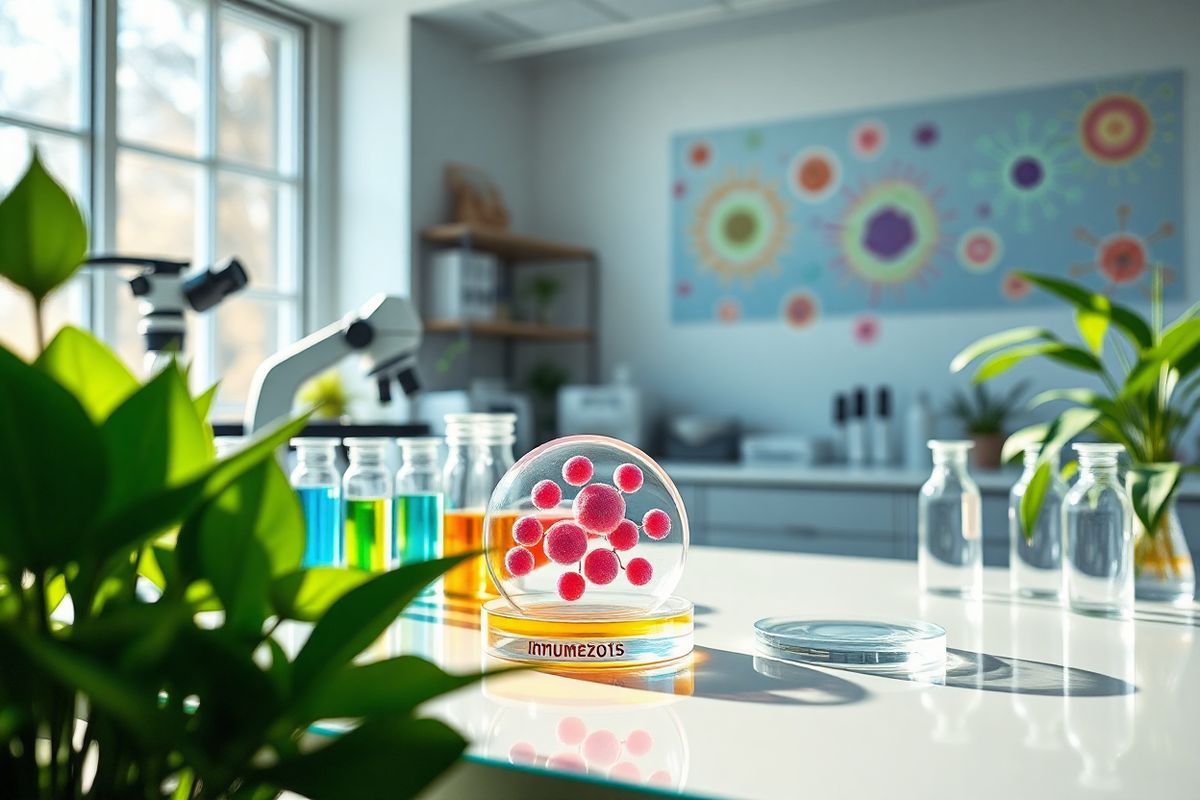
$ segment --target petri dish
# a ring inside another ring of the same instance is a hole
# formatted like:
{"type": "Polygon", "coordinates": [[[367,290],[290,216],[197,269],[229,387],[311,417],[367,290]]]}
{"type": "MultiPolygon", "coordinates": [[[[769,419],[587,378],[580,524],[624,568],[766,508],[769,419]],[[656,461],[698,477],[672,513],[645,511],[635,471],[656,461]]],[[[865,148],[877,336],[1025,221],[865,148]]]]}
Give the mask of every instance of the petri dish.
{"type": "Polygon", "coordinates": [[[944,667],[946,655],[946,631],[938,625],[924,621],[898,620],[883,621],[851,618],[833,618],[807,619],[783,617],[771,617],[758,620],[755,624],[756,645],[763,654],[779,659],[810,665],[835,667],[879,674],[927,673],[944,667]]]}

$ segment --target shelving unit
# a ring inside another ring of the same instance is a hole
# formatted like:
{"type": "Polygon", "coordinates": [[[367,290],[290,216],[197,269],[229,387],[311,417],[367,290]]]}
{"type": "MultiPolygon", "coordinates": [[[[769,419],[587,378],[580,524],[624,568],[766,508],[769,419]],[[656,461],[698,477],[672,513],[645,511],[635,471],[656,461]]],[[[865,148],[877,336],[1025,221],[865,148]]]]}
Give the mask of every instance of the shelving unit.
{"type": "Polygon", "coordinates": [[[504,270],[502,280],[509,288],[516,285],[515,270],[522,265],[560,262],[564,270],[579,270],[582,274],[586,306],[586,325],[574,327],[509,320],[426,320],[424,326],[427,334],[458,336],[466,342],[467,374],[473,374],[470,365],[471,340],[484,338],[503,342],[503,371],[512,383],[517,383],[513,370],[515,345],[519,342],[548,342],[577,343],[587,348],[587,379],[594,382],[598,376],[598,357],[595,330],[599,315],[598,258],[591,248],[532,236],[482,228],[462,223],[452,223],[428,227],[422,231],[422,270],[430,270],[428,255],[430,250],[451,247],[492,254],[497,257],[504,270]]]}

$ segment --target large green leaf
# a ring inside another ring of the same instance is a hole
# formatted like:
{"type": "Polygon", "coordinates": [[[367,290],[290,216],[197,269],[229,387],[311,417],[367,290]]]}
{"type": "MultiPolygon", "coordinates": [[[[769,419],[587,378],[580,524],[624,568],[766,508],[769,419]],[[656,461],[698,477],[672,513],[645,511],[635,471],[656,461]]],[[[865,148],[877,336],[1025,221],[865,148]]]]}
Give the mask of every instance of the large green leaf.
{"type": "MultiPolygon", "coordinates": [[[[1080,308],[1075,313],[1076,326],[1081,338],[1093,353],[1097,356],[1102,356],[1104,338],[1108,330],[1111,317],[1107,307],[1103,312],[1080,308]]],[[[1106,303],[1107,298],[1103,298],[1106,303]]]]}
{"type": "Polygon", "coordinates": [[[272,603],[277,614],[284,618],[305,621],[316,621],[327,611],[330,606],[351,590],[365,583],[372,577],[370,573],[358,569],[317,566],[294,572],[276,579],[271,586],[272,603]]]}
{"type": "Polygon", "coordinates": [[[63,565],[77,557],[79,537],[95,519],[103,503],[107,481],[105,456],[101,437],[77,399],[42,372],[0,346],[0,451],[8,461],[0,486],[0,558],[7,562],[8,569],[27,568],[36,570],[52,565],[63,565]]]}
{"type": "Polygon", "coordinates": [[[1002,462],[1009,462],[1022,454],[1024,450],[1034,445],[1038,445],[1045,440],[1048,427],[1048,423],[1038,423],[1026,427],[1015,432],[1008,437],[1002,448],[1002,462]]]}
{"type": "Polygon", "coordinates": [[[994,356],[983,363],[972,378],[974,382],[979,383],[996,377],[1031,357],[1042,356],[1079,369],[1094,373],[1103,373],[1103,364],[1093,355],[1084,349],[1060,342],[1043,342],[1009,349],[994,356]]]}
{"type": "Polygon", "coordinates": [[[203,423],[197,414],[182,371],[174,364],[170,364],[114,410],[101,429],[107,446],[112,477],[106,507],[110,511],[152,496],[166,487],[180,485],[199,474],[211,464],[211,456],[203,423]]]}
{"type": "Polygon", "coordinates": [[[1158,345],[1144,354],[1127,379],[1121,393],[1128,397],[1151,388],[1157,383],[1164,365],[1176,371],[1176,379],[1185,378],[1200,362],[1200,318],[1179,322],[1165,333],[1158,345]]]}
{"type": "Polygon", "coordinates": [[[182,527],[176,546],[180,569],[189,579],[204,578],[212,584],[226,611],[226,625],[247,633],[258,632],[269,611],[268,591],[272,577],[293,571],[299,566],[304,546],[304,519],[294,491],[274,459],[266,459],[242,475],[208,503],[182,527]]]}
{"type": "Polygon", "coordinates": [[[309,417],[303,415],[297,419],[280,423],[259,434],[247,447],[226,459],[212,464],[204,473],[182,485],[163,489],[144,499],[131,503],[104,516],[93,535],[96,556],[105,559],[151,537],[184,520],[205,502],[216,496],[245,472],[273,455],[276,449],[304,428],[309,417]]]}
{"type": "Polygon", "coordinates": [[[1036,340],[1051,340],[1055,338],[1052,332],[1045,328],[1037,327],[1020,327],[984,337],[969,345],[952,359],[950,368],[952,372],[959,372],[976,359],[1001,349],[1036,340]]]}
{"type": "Polygon", "coordinates": [[[34,364],[76,396],[93,420],[102,421],[122,402],[138,388],[138,381],[119,358],[91,334],[78,328],[69,326],[61,329],[34,364]]]}
{"type": "Polygon", "coordinates": [[[1140,351],[1154,346],[1154,337],[1150,325],[1135,312],[1123,306],[1113,303],[1107,296],[1092,292],[1080,285],[1054,277],[1020,271],[1019,276],[1048,292],[1068,301],[1078,309],[1107,316],[1118,329],[1122,331],[1140,351]]]}
{"type": "Polygon", "coordinates": [[[1051,422],[1046,432],[1039,455],[1039,460],[1046,460],[1058,454],[1066,444],[1092,426],[1102,414],[1096,409],[1072,408],[1064,411],[1055,419],[1051,422]]]}
{"type": "Polygon", "coordinates": [[[284,760],[257,773],[260,781],[310,798],[337,798],[341,800],[378,800],[385,797],[414,797],[455,762],[464,750],[467,742],[443,723],[429,719],[415,719],[405,716],[387,716],[368,720],[361,726],[320,749],[284,760]]]}
{"type": "Polygon", "coordinates": [[[378,576],[349,592],[334,603],[317,623],[294,662],[294,685],[300,693],[318,684],[330,674],[347,664],[378,638],[425,586],[455,565],[478,554],[466,553],[451,557],[406,565],[378,576]]]}
{"type": "Polygon", "coordinates": [[[88,245],[87,227],[80,209],[61,185],[47,172],[35,150],[24,175],[0,204],[0,274],[27,291],[39,300],[73,275],[85,258],[88,245]]]}
{"type": "Polygon", "coordinates": [[[305,721],[344,718],[360,718],[382,713],[410,714],[425,701],[479,681],[481,674],[451,675],[419,657],[408,655],[362,665],[351,665],[335,672],[309,693],[308,700],[297,713],[305,721]]]}
{"type": "Polygon", "coordinates": [[[1158,527],[1178,487],[1182,471],[1179,463],[1157,463],[1155,464],[1135,464],[1129,469],[1126,480],[1134,512],[1144,529],[1153,535],[1157,534],[1158,527]]]}

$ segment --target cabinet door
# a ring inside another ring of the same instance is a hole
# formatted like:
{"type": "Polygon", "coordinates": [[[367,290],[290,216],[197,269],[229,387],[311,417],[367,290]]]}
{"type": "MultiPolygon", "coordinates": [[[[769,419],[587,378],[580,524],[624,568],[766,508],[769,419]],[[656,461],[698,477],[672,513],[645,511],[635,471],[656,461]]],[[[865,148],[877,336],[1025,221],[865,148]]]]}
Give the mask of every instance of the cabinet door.
{"type": "Polygon", "coordinates": [[[708,530],[706,544],[717,546],[817,554],[883,558],[894,558],[893,538],[889,535],[866,535],[848,536],[837,533],[824,533],[811,528],[797,526],[789,529],[767,529],[714,527],[708,530]]]}

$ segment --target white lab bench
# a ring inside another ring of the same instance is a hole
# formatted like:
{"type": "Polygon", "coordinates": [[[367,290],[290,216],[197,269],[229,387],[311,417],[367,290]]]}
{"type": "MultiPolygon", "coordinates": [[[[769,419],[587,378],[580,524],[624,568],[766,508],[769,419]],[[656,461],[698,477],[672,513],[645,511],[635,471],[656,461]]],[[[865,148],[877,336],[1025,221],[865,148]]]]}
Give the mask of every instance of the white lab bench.
{"type": "MultiPolygon", "coordinates": [[[[685,501],[693,540],[696,544],[825,554],[916,559],[917,492],[929,476],[928,470],[826,466],[805,468],[750,466],[733,463],[662,462],[662,466],[674,480],[685,501]]],[[[1009,546],[1007,512],[1009,491],[1019,476],[1017,469],[972,472],[983,496],[984,560],[986,566],[1005,566],[1008,562],[1009,546]]],[[[1178,507],[1191,551],[1200,558],[1200,481],[1186,479],[1180,491],[1178,507]]]]}
{"type": "MultiPolygon", "coordinates": [[[[429,704],[427,711],[452,723],[470,740],[469,754],[503,776],[525,762],[521,774],[534,781],[544,770],[581,776],[578,792],[529,785],[520,793],[487,790],[447,792],[444,797],[619,797],[620,786],[642,786],[655,774],[665,790],[690,796],[740,798],[971,798],[975,800],[1028,800],[1109,797],[1195,797],[1198,783],[1193,732],[1200,714],[1200,610],[1139,607],[1134,621],[1122,622],[1071,615],[1055,605],[1010,599],[1005,570],[984,569],[984,600],[975,603],[918,594],[915,564],[899,561],[693,547],[678,593],[696,602],[696,654],[685,662],[658,670],[549,674],[533,670],[493,677],[429,704]],[[777,615],[921,618],[945,627],[950,657],[946,674],[931,683],[755,658],[752,632],[755,619],[777,615]]],[[[416,605],[397,623],[394,640],[406,651],[427,654],[454,671],[475,670],[481,663],[478,609],[416,605]]]]}

